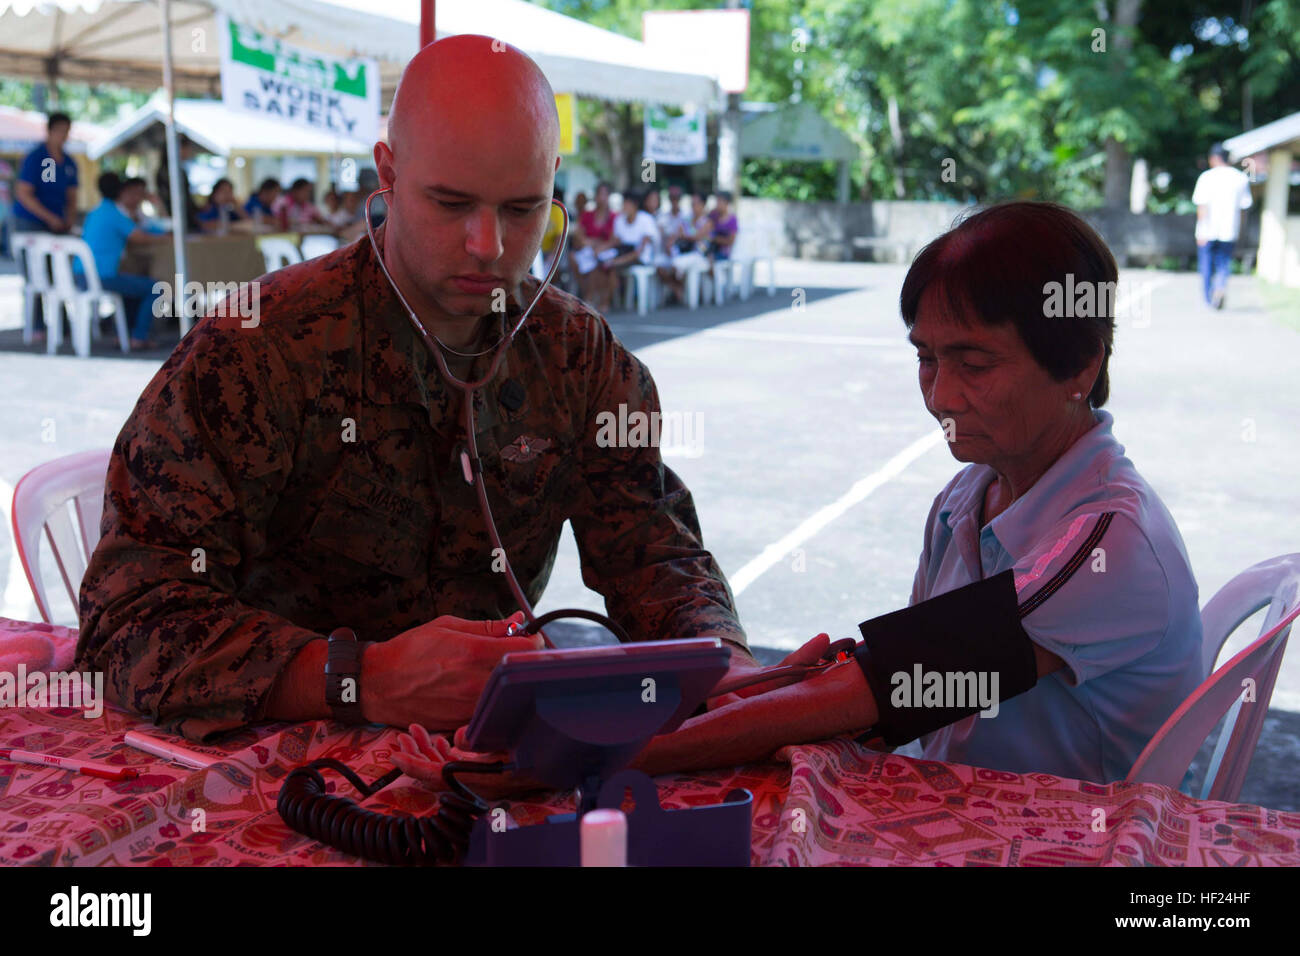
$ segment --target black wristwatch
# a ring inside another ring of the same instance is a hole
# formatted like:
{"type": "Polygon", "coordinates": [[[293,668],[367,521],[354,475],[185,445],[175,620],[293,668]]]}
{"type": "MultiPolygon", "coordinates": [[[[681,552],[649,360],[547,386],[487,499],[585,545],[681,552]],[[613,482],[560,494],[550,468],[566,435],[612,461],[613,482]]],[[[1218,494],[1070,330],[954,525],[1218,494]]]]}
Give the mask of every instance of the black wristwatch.
{"type": "Polygon", "coordinates": [[[326,699],[335,719],[346,724],[365,724],[360,700],[361,646],[352,630],[344,627],[335,629],[328,637],[328,657],[325,669],[326,699]]]}

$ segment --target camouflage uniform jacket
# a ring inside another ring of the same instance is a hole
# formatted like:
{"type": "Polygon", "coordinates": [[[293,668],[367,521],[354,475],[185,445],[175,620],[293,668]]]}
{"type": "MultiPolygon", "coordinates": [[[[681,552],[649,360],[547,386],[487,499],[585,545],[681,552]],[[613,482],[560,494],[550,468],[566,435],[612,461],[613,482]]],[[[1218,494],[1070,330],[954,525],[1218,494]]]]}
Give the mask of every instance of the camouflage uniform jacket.
{"type": "MultiPolygon", "coordinates": [[[[462,392],[447,386],[382,275],[365,238],[333,253],[262,277],[259,321],[212,312],[196,325],[147,386],[117,439],[107,474],[101,537],[81,585],[78,669],[104,671],[107,697],[175,732],[199,741],[262,718],[267,698],[279,674],[300,647],[345,625],[362,639],[383,641],[440,615],[499,620],[516,610],[505,576],[497,571],[474,489],[462,478],[462,392]]],[[[618,342],[605,320],[574,297],[549,288],[509,349],[495,379],[476,395],[476,434],[488,496],[506,552],[530,602],[538,600],[550,576],[564,520],[573,525],[586,585],[604,595],[607,611],[636,641],[714,635],[746,648],[729,585],[703,542],[691,494],[654,447],[611,447],[597,440],[600,411],[658,412],[658,394],[648,369],[618,342]]],[[[485,375],[490,355],[474,360],[473,376],[485,375]]],[[[520,292],[528,302],[539,282],[529,277],[520,292]]],[[[507,323],[517,320],[520,304],[510,300],[507,323]]]]}

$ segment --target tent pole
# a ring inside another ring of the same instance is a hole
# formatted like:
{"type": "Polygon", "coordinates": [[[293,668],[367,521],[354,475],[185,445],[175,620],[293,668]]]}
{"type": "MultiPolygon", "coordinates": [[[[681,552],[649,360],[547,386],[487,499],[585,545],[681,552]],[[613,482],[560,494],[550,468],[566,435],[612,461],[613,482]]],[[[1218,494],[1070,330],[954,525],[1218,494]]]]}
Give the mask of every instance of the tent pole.
{"type": "Polygon", "coordinates": [[[435,0],[421,0],[421,14],[419,34],[419,47],[423,48],[433,42],[436,38],[435,19],[435,0]]]}
{"type": "Polygon", "coordinates": [[[178,309],[181,338],[189,333],[190,321],[185,293],[187,267],[185,244],[188,206],[187,197],[182,196],[180,169],[180,156],[175,125],[174,106],[175,93],[172,54],[172,38],[170,8],[170,0],[161,0],[160,6],[163,36],[163,78],[167,108],[166,125],[170,202],[172,212],[173,242],[176,270],[172,298],[173,306],[178,309]]]}

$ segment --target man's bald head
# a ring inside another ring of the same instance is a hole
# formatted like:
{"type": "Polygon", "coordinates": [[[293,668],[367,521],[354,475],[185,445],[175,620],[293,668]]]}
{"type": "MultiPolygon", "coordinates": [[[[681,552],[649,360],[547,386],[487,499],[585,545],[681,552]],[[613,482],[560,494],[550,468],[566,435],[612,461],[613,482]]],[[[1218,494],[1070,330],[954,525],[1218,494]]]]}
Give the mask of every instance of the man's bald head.
{"type": "Polygon", "coordinates": [[[522,143],[516,137],[523,134],[553,155],[558,155],[560,130],[553,90],[538,65],[518,48],[487,36],[466,34],[447,37],[423,48],[407,65],[399,82],[390,111],[389,145],[398,161],[404,148],[415,146],[427,136],[485,133],[515,149],[522,143]]]}
{"type": "Polygon", "coordinates": [[[484,36],[456,35],[427,46],[406,66],[390,111],[389,142],[375,144],[376,169],[381,185],[389,190],[384,258],[395,280],[421,314],[430,317],[440,338],[468,332],[490,309],[505,308],[498,291],[514,294],[537,254],[550,215],[555,173],[559,163],[559,122],[552,89],[537,65],[516,48],[484,36]]]}

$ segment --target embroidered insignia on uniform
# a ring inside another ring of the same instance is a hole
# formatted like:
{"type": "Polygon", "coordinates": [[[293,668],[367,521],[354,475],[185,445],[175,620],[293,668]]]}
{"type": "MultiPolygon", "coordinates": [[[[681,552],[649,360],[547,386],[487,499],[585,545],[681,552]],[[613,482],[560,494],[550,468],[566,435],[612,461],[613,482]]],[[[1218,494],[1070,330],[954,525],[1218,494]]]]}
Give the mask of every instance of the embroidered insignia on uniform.
{"type": "Polygon", "coordinates": [[[552,445],[551,441],[547,439],[537,438],[521,435],[508,445],[504,446],[501,451],[502,459],[514,463],[527,462],[533,460],[552,445]]]}

